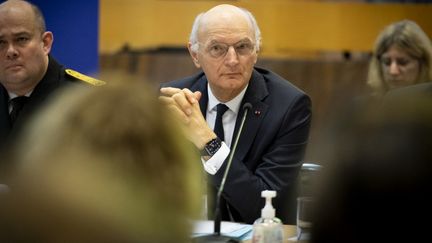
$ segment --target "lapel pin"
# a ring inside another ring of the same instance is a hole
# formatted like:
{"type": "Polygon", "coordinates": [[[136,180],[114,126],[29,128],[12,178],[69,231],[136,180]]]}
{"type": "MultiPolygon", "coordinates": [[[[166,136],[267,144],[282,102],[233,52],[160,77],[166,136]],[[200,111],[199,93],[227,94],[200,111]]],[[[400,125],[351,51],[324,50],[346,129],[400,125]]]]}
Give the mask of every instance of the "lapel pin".
{"type": "Polygon", "coordinates": [[[261,111],[257,110],[256,109],[254,113],[257,117],[258,116],[261,114],[261,111]]]}

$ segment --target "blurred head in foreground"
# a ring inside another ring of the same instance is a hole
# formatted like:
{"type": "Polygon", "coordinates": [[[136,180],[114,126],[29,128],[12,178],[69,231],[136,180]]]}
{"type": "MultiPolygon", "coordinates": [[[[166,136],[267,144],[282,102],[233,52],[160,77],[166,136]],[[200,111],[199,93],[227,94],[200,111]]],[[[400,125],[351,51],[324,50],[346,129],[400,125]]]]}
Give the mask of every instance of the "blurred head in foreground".
{"type": "Polygon", "coordinates": [[[375,43],[374,52],[369,65],[368,84],[376,95],[381,95],[392,89],[402,87],[419,83],[432,81],[432,41],[416,22],[408,20],[404,20],[388,25],[379,35],[375,43]]]}
{"type": "Polygon", "coordinates": [[[351,113],[347,112],[336,123],[337,131],[333,130],[333,137],[328,142],[333,143],[331,156],[323,178],[321,178],[318,189],[319,193],[313,228],[312,242],[392,242],[396,241],[415,242],[422,242],[429,233],[428,224],[421,223],[417,220],[430,217],[432,202],[430,198],[432,177],[432,99],[423,97],[417,99],[412,97],[408,99],[395,100],[391,106],[380,109],[366,109],[362,112],[351,113]]]}
{"type": "Polygon", "coordinates": [[[40,114],[29,129],[29,133],[17,144],[14,155],[17,162],[12,171],[8,182],[10,189],[9,193],[0,195],[0,241],[5,242],[188,242],[190,231],[189,220],[196,216],[199,211],[200,192],[199,181],[199,165],[193,162],[198,160],[181,135],[175,133],[175,125],[157,100],[155,94],[151,94],[145,86],[131,82],[124,77],[117,77],[122,84],[111,84],[95,89],[70,89],[65,92],[50,106],[40,114]]]}

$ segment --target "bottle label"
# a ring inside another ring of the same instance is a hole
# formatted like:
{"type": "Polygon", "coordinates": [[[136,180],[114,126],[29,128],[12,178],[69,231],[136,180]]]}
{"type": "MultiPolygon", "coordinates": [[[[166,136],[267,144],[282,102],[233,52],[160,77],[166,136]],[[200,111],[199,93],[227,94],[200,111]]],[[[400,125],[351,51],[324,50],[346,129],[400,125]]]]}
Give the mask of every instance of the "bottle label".
{"type": "Polygon", "coordinates": [[[256,225],[253,230],[253,235],[252,242],[255,243],[282,243],[283,241],[283,230],[281,226],[279,225],[270,226],[268,225],[265,226],[261,225],[256,225]]]}

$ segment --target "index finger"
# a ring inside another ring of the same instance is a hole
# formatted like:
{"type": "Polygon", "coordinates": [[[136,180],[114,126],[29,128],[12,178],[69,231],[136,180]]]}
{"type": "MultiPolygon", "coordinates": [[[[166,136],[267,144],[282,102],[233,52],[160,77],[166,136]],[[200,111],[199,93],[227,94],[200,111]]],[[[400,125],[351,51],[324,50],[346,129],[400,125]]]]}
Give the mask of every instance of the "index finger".
{"type": "Polygon", "coordinates": [[[187,99],[191,104],[197,103],[198,99],[197,101],[197,96],[190,90],[186,88],[185,87],[182,91],[184,92],[187,99]]]}
{"type": "Polygon", "coordinates": [[[182,90],[178,88],[170,87],[164,87],[160,89],[160,93],[165,96],[172,96],[177,93],[182,92],[182,90]]]}

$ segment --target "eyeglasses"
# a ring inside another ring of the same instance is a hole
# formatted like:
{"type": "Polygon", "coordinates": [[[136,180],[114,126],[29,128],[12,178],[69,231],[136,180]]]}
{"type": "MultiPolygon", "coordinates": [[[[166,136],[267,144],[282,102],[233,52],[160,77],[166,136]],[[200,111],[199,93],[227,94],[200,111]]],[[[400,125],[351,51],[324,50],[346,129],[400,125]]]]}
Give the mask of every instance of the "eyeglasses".
{"type": "Polygon", "coordinates": [[[250,55],[254,52],[255,48],[255,45],[249,41],[241,41],[231,45],[229,45],[225,43],[213,42],[208,45],[205,49],[205,50],[210,56],[214,58],[218,58],[225,57],[230,47],[232,46],[237,54],[238,55],[242,56],[246,56],[250,55]]]}

